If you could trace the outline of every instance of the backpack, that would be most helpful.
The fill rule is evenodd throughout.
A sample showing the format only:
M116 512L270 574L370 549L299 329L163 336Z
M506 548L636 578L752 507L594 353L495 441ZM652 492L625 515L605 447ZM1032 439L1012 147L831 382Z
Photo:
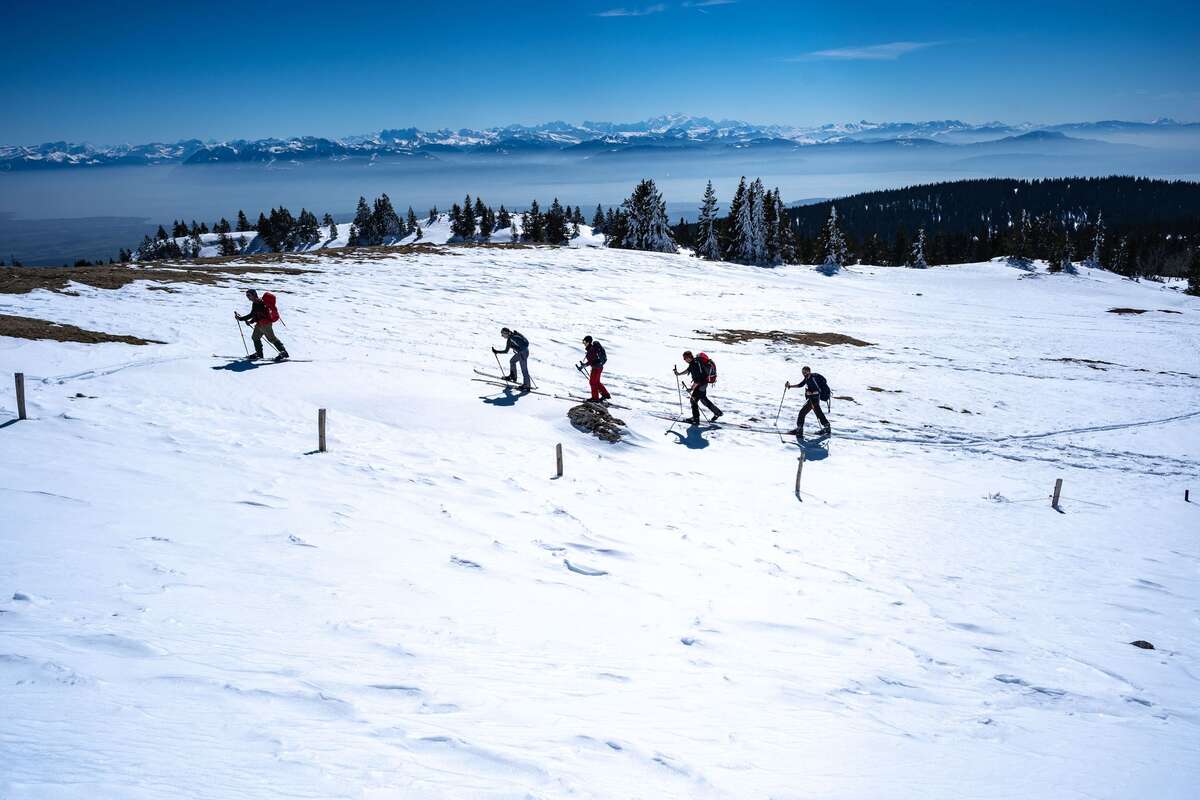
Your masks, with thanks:
M512 331L509 339L515 350L523 350L529 348L529 340L517 331Z
M825 378L820 374L816 373L812 373L812 377L818 389L819 395L819 399L823 401L829 401L831 397L831 390Z
M592 345L594 349L595 361L597 366L605 366L607 359L606 352L600 343L595 340Z
M715 384L717 380L717 369L714 361L705 353L701 352L698 357L704 370L705 379L708 384Z
M268 317L267 322L274 323L280 321L280 316L277 309L275 296L270 292L264 292L261 299L268 313Z

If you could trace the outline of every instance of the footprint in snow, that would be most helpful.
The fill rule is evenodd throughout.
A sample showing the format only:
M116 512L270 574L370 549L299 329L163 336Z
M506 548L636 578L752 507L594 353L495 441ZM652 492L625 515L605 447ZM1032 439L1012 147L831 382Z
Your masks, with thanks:
M302 539L294 535L289 534L288 538L291 543L295 545L304 547L315 548L316 546L308 543Z
M482 569L481 565L473 561L456 556L452 556L450 560L453 564L471 569Z

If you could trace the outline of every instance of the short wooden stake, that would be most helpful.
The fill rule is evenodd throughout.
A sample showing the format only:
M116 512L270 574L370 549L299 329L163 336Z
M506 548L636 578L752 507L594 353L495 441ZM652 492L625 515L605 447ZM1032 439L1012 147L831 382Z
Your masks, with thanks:
M1058 510L1061 491L1063 481L1061 478L1056 479L1056 480L1053 492L1051 507Z
M1190 490L1185 489L1185 502L1190 502Z
M27 420L25 397L25 387L24 374L19 372L15 374L15 386L18 416L19 420Z
M326 429L327 413L326 409L322 408L318 410L318 435L319 439L318 452L327 452L326 439Z
M563 453L562 444L558 443L556 446L556 459L557 477L561 478L563 475Z
M795 482L795 493L798 499L802 501L801 492L801 480L803 467L805 460L805 454L802 450L798 458L798 465Z

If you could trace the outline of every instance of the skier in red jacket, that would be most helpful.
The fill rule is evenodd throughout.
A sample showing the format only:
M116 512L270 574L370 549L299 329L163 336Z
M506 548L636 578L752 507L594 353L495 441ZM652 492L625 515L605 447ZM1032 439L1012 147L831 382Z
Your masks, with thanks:
M581 371L584 365L590 367L589 381L592 402L597 402L609 400L611 395L601 381L601 377L607 358L606 353L599 341L594 340L592 336L588 335L583 338L582 342L585 346L586 350L585 360L577 366Z
M234 315L238 320L253 326L252 340L255 347L255 353L249 357L251 361L263 358L263 349L262 340L264 336L278 351L275 361L282 361L289 358L286 348L273 332L273 323L280 319L276 308L274 295L267 291L260 300L256 290L248 289L245 295L252 304L251 311L245 315Z

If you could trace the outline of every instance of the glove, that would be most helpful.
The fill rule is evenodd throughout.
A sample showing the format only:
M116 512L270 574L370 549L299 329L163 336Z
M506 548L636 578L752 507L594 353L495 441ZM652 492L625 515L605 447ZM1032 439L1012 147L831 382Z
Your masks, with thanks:
M500 354L501 351L494 349L496 348L491 348L492 352L497 355Z

